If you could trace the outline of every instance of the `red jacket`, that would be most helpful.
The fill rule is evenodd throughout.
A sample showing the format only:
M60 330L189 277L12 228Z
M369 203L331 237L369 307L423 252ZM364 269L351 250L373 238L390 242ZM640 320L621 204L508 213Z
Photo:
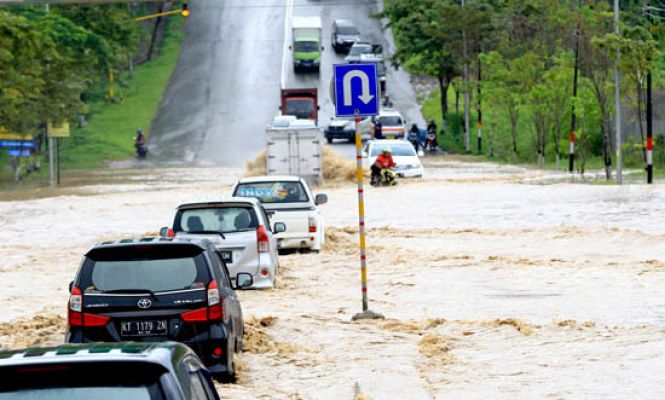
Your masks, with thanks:
M382 152L377 158L375 163L378 167L385 168L391 168L395 167L395 164L391 155L384 155Z

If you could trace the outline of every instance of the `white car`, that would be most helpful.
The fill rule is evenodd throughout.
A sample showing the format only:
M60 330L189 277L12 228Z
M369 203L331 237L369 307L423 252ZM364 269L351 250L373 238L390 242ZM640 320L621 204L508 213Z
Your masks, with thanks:
M398 177L407 178L422 178L424 171L423 166L412 144L405 140L397 139L399 140L374 140L367 142L363 150L363 157L366 167L369 168L380 154L386 148L390 151L396 166L395 171Z
M172 225L161 229L161 235L166 237L189 238L205 238L213 243L216 252L226 265L232 278L239 273L250 273L254 277L252 288L273 288L278 270L278 256L277 243L266 211L255 198L220 198L188 202L178 205ZM275 233L284 232L287 227L281 223L276 223L273 228Z
M277 233L277 247L281 250L305 250L319 252L325 241L325 221L317 206L327 203L327 196L323 194L313 195L306 181L298 176L291 176L267 175L240 179L233 187L233 196L240 197L252 197L257 198L271 215L271 219L276 225L280 223L286 226L286 231Z
M406 128L404 120L399 111L392 109L381 109L379 115L379 120L381 121L382 129L382 135L384 139L405 139Z

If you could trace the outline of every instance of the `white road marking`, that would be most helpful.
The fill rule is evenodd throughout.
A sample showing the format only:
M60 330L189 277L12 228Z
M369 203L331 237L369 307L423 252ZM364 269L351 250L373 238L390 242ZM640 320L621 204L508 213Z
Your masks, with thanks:
M288 62L290 50L289 48L291 41L291 23L293 14L293 10L294 0L286 0L285 9L284 32L284 43L282 61L281 87L282 89L286 88L287 74Z

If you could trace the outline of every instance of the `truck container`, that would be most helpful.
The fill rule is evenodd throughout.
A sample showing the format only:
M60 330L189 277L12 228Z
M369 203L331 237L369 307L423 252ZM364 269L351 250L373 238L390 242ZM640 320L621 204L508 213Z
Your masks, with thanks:
M292 175L301 177L311 184L319 184L322 180L322 150L320 136L320 130L310 122L307 124L293 124L285 128L279 128L267 127L266 132L267 153L266 162L268 175ZM292 125L305 125L295 127Z
M297 72L310 70L311 71L319 72L321 59L321 53L323 49L322 42L322 30L321 19L315 16L313 17L293 17L292 24L292 38L293 42L292 46L293 52L294 71Z
M318 125L318 109L319 111L317 88L306 88L302 89L281 89L281 106L280 108L282 115L292 115L299 119L309 119L315 121Z

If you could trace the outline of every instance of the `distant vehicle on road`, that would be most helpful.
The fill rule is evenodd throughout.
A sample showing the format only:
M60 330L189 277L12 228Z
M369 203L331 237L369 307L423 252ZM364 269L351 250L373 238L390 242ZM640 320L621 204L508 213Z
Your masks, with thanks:
M313 125L313 121L307 120L294 120L289 122L289 126L276 128L270 127L266 128L266 168L268 175L295 175L303 178L312 183L317 184L321 182L323 177L322 170L322 149L320 136L321 132L319 128Z
M318 123L318 112L319 108L318 101L318 92L317 88L307 88L303 89L281 89L281 104L280 108L282 116L294 116L298 119L310 119Z
M381 93L385 93L386 89L386 83L387 79L386 72L386 68L382 57L380 57L375 54L361 54L359 63L375 63L376 65L377 78L379 79Z
M351 47L347 56L345 57L345 61L349 63L357 63L361 62L361 55L371 55L377 58L382 58L382 46L377 44L373 44L369 42L363 41L356 41Z
M395 172L398 177L405 178L418 178L423 177L424 169L420 160L412 144L405 140L372 140L367 142L363 149L362 156L363 154L364 163L367 168L373 164L385 147L391 152L393 160L395 163Z
M116 400L219 400L218 396L209 372L189 347L176 342L153 343L120 342L116 343L93 343L81 345L66 344L54 347L36 347L20 350L0 350L0 398L4 400L34 399L67 400L111 399Z
M314 16L312 17L293 17L292 23L293 53L294 71L298 72L306 70L312 70L318 73L320 68L321 58L321 53L324 49L322 45L322 29L321 18Z
M342 139L350 141L354 141L356 132L357 130L361 132L362 140L369 140L371 137L371 132L373 127L373 123L370 117L363 118L357 124L353 118L337 117L339 118L332 118L328 126L324 131L324 135L328 143L332 143L336 139Z
M162 228L161 232L162 236L181 238L204 238L213 243L215 250L227 266L233 284L238 273L250 273L253 277L253 288L273 288L278 271L277 242L272 231L269 218L260 202L253 198L238 198L216 198L184 203L178 206L170 228ZM279 222L275 227L277 233L283 232L288 228Z
M382 109L379 114L379 118L381 122L382 126L382 134L385 139L404 139L406 131L404 119L403 118L399 111L392 109Z
M70 285L70 296L68 304L68 327L66 342L74 343L136 341L140 342L177 341L186 344L195 351L214 376L223 381L234 382L236 374L235 354L241 351L244 325L241 306L233 288L245 288L253 285L252 274L240 273L236 274L236 286L232 285L226 266L210 241L158 238L143 238L97 244L86 253L74 280Z
M285 250L289 249L319 252L325 241L325 221L317 206L327 203L327 196L323 194L318 194L314 197L306 181L298 176L258 176L240 179L233 187L233 196L257 198L269 212L275 213L272 218L275 224L282 222L287 228L286 232L277 233L277 245L279 250Z
M338 53L348 53L351 47L356 41L360 40L360 33L354 23L348 19L338 19L333 22L331 39L334 50Z

